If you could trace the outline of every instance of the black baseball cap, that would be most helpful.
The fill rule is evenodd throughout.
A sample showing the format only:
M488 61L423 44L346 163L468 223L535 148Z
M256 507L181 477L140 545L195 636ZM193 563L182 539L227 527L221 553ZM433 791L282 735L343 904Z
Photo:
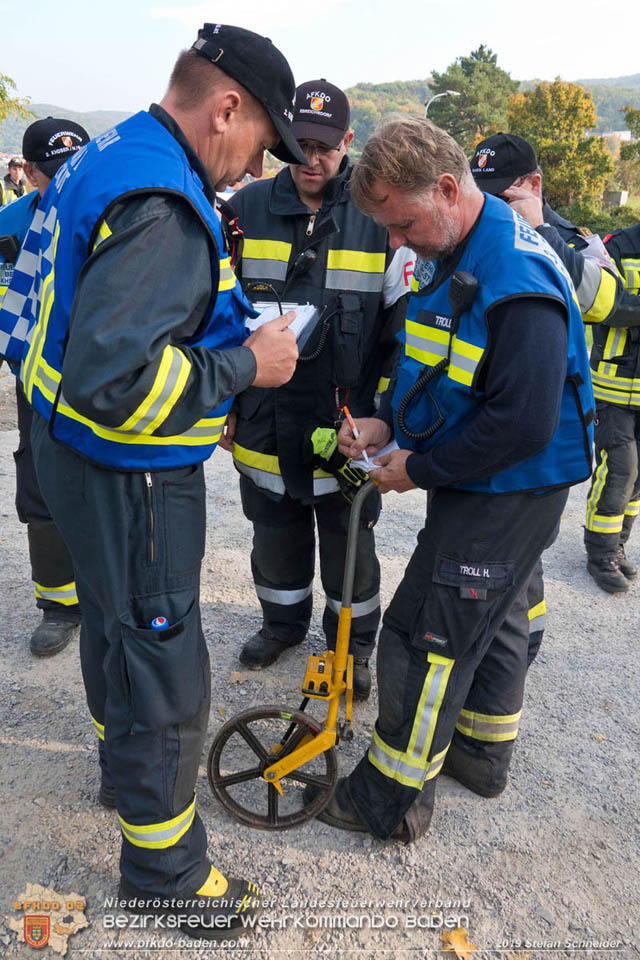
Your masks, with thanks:
M292 130L297 140L314 140L335 148L340 144L350 125L350 108L348 99L342 90L322 78L301 84L296 90L296 100Z
M48 117L32 123L26 130L23 137L22 151L26 162L36 162L40 170L48 177L53 177L61 165L74 153L91 140L90 136L82 126L68 119Z
M535 151L529 142L517 135L500 132L478 143L471 165L471 172L478 187L484 192L494 195L499 195L510 186L521 176L535 172L538 164Z
M307 160L291 131L295 101L295 82L290 66L283 55L269 39L245 29L229 25L205 23L192 47L196 52L210 61L248 90L262 105L269 115L280 137L280 142L270 152L277 158L285 162L306 164Z

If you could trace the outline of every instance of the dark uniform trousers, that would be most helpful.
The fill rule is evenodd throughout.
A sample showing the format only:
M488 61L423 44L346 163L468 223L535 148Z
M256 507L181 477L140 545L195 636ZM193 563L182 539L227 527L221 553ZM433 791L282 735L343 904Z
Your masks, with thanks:
M640 510L640 410L597 400L595 436L596 463L588 496L584 539L587 553L595 558L616 554L619 543L625 544L629 538L634 521Z
M80 643L82 669L89 708L102 742L101 758L113 783L122 835L121 874L138 889L159 895L191 895L202 886L210 872L205 829L195 809L195 782L207 727L210 693L209 660L200 620L199 581L205 538L205 494L202 464L150 474L101 469L50 437L45 419L34 413L32 442L37 473L45 498L74 559L83 618ZM168 618L170 627L162 632L150 629L150 622L159 615Z
M32 576L36 590L36 606L44 611L54 611L58 620L78 623L81 618L81 611L76 596L73 565L69 552L43 499L36 475L31 446L32 409L25 396L20 383L16 380L16 391L19 437L19 448L14 454L16 473L16 510L21 523L27 524L27 529Z
M377 658L379 712L371 748L345 782L349 798L372 834L385 840L405 817L413 838L420 836L428 826L434 803L436 779L451 741L468 756L470 765L485 778L488 790L505 779L517 733L523 699L528 650L528 586L543 549L550 543L569 495L565 488L541 495L519 493L497 496L439 488L432 497L427 519L403 579L383 619Z
M326 597L323 626L329 649L335 649L339 609L340 609L350 505L340 493L323 496L313 504L305 504L286 495L277 501L266 495L241 474L240 488L244 514L253 524L252 574L263 613L263 626L279 639L294 644L304 640L311 620L315 549L314 514L318 529L321 578ZM380 509L380 495L376 494L366 502L358 541L353 600L350 651L356 658L368 658L373 650L380 617L380 566L376 556L373 526Z

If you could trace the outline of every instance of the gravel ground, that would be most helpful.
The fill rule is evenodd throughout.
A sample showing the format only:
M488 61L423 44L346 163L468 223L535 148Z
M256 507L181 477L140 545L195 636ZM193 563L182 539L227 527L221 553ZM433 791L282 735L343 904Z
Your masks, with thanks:
M208 789L203 759L198 786L199 804L216 864L258 882L274 906L266 911L274 927L256 932L240 957L303 957L319 953L334 957L428 957L441 948L437 914L461 918L480 957L640 957L640 882L638 878L638 658L634 655L640 633L637 583L625 597L608 597L586 575L581 533L586 489L573 489L558 541L546 556L548 626L541 654L530 671L522 723L507 791L495 800L482 800L449 779L441 778L431 832L410 848L335 830L314 821L292 831L273 834L244 829L222 811ZM14 481L12 453L17 444L11 377L0 370L1 587L3 591L0 672L1 787L0 826L0 954L10 957L33 955L7 926L14 900L30 881L86 897L89 926L69 939L68 957L211 957L211 949L142 950L138 931L119 931L117 948L103 928L104 900L117 890L119 835L114 815L97 805L98 773L94 733L85 707L76 641L49 662L31 658L26 642L38 619L32 598L25 528L18 523L13 509ZM202 613L213 669L209 743L224 721L246 707L275 703L297 708L306 654L323 648L317 612L307 642L264 673L243 673L236 660L239 646L258 624L258 608L249 573L250 526L242 515L231 460L220 451L207 466L209 538L202 579ZM388 495L377 533L385 604L399 581L422 520L425 494ZM368 744L376 714L375 687L370 703L355 707L355 740L339 750L340 771L349 771ZM317 916L357 918L363 929L321 929ZM346 901L336 906L298 906L303 899ZM640 536L636 534L629 555L640 564ZM386 924L380 929L368 928L376 914Z

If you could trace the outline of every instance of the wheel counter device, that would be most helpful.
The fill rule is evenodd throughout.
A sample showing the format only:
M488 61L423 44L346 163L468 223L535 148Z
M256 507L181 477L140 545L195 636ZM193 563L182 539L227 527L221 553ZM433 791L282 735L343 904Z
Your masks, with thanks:
M326 650L321 656L309 655L302 689L303 699L299 709L275 706L253 708L236 715L221 728L210 749L207 768L211 789L223 807L243 824L259 829L276 830L292 828L317 816L331 799L337 779L337 765L334 748L343 740L352 740L353 656L348 653L351 626L353 589L360 514L365 498L377 487L372 480L367 480L354 496L350 514L342 595L335 652ZM323 726L303 711L311 699L325 702L329 706ZM303 800L303 786L311 784L319 788L314 800L305 806ZM344 720L338 720L343 696L345 701Z

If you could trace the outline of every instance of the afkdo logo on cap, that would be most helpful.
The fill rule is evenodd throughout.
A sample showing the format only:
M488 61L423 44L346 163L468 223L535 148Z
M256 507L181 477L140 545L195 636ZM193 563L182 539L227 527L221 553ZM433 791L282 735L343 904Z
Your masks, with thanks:
M316 111L320 111L323 109L324 103L323 99L319 97L313 97L310 102L310 108Z
M481 169L485 167L487 163L488 158L488 154L483 154L478 158L477 165L479 169Z

